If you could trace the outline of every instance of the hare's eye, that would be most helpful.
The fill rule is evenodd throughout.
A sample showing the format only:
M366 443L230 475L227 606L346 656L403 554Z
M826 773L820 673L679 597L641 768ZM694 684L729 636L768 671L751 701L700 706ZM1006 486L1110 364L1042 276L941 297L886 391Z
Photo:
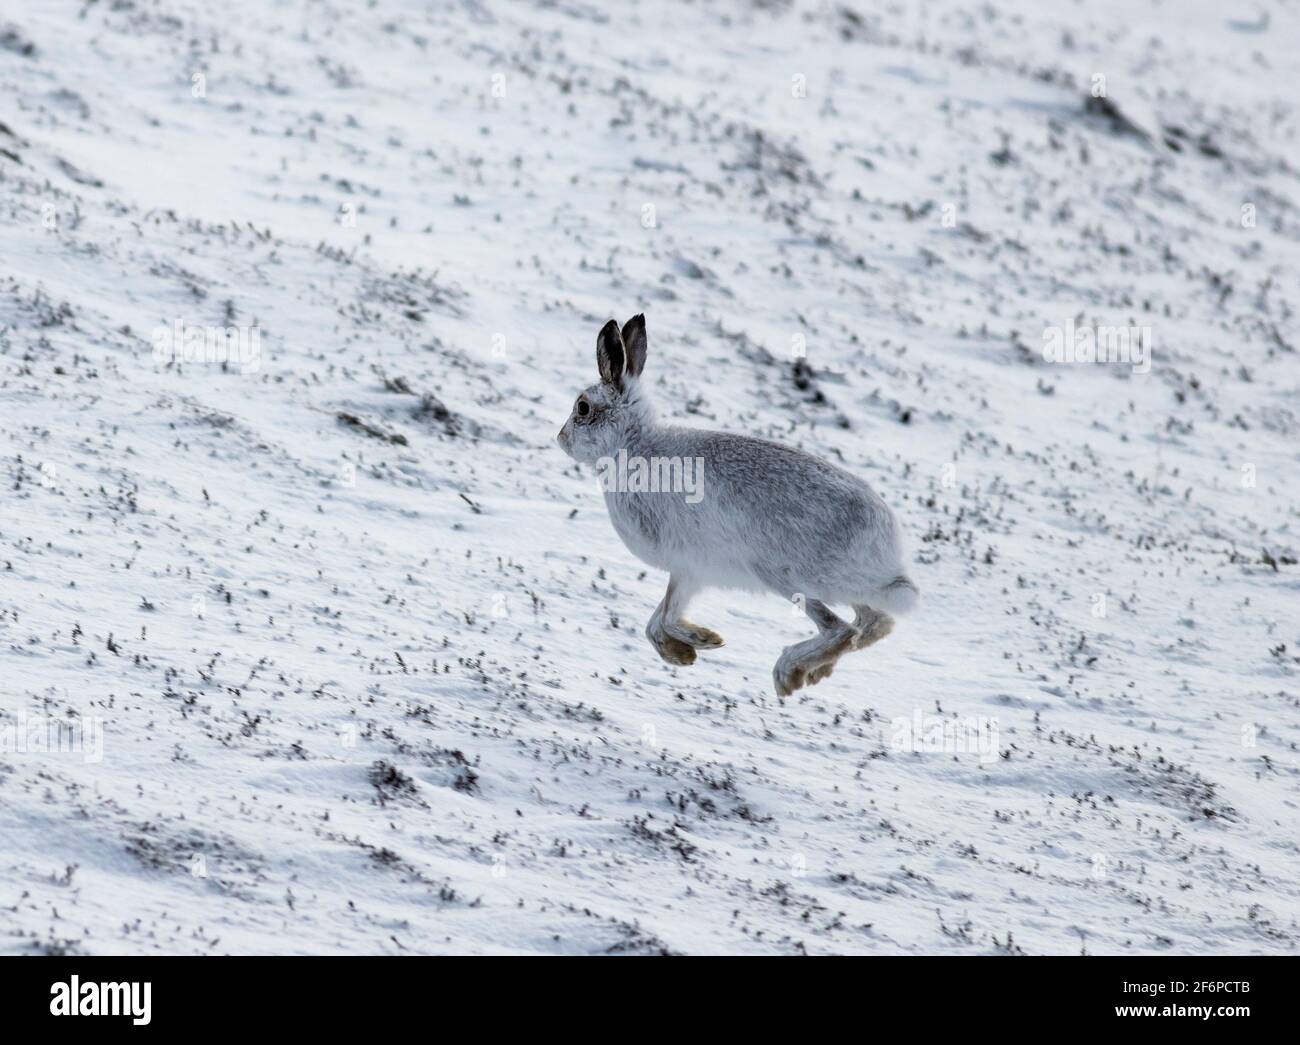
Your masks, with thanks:
M577 407L576 407L578 415L584 417L590 413L590 404L584 399L580 399L577 403Z

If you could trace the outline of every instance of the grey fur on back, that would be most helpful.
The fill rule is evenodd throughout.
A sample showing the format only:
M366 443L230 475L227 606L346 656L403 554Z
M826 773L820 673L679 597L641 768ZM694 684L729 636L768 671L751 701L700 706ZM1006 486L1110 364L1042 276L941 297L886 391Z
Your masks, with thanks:
M702 458L703 499L694 504L674 494L639 492L607 492L604 497L616 530L633 552L652 566L708 578L711 586L772 591L787 599L800 594L832 604L863 604L903 573L896 525L889 509L864 481L807 453L769 441L721 432L657 426L631 429L626 445L629 455L647 458Z

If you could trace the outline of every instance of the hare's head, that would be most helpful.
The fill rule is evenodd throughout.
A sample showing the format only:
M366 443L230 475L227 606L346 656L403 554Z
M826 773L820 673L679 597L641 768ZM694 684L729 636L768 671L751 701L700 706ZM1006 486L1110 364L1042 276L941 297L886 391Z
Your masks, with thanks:
M570 415L557 436L561 448L578 462L591 464L626 446L629 436L650 421L650 411L642 396L639 379L646 360L647 343L644 315L637 315L628 321L621 330L613 319L600 330L597 341L597 360L601 381L585 389L578 397Z

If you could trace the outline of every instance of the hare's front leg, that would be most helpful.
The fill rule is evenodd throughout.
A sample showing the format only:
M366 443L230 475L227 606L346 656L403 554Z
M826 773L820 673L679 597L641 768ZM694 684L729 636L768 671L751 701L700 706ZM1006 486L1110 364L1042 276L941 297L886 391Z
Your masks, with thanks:
M687 665L694 663L697 649L711 649L723 645L723 638L712 630L693 624L683 619L682 615L690 598L698 589L674 575L670 579L665 596L650 619L646 631L647 637L663 659L669 663Z

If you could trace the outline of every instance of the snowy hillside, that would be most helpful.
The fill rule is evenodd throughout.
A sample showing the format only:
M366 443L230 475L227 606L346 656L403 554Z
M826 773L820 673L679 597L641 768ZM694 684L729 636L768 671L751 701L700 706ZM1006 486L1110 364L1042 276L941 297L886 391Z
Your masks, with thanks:
M1294 953L1300 940L1300 114L1300 3L1093 2L662 2L56 0L4 6L0 21L0 921L0 951L19 953ZM613 533L591 469L574 466L554 441L578 391L595 380L596 330L641 311L648 317L648 383L667 418L783 440L842 464L872 484L899 515L923 605L880 644L842 660L832 679L778 700L770 672L781 650L814 630L780 599L708 592L690 615L727 639L688 668L665 665L642 634L666 580L634 559ZM1043 353L1063 331L1133 330L1129 362L1051 362Z

